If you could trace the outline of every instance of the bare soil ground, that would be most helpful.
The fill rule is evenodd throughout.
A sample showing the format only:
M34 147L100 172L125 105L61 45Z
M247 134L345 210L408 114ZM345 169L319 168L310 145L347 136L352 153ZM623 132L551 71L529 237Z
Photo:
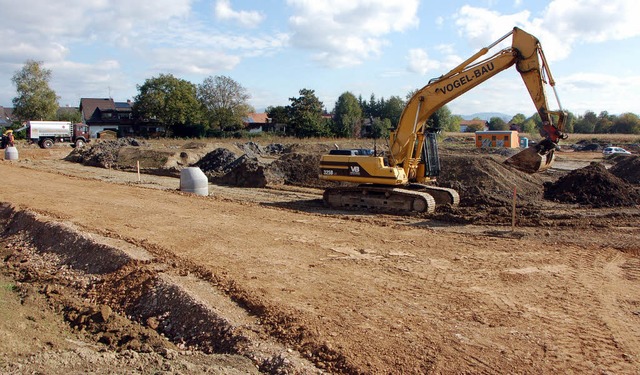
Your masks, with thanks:
M504 170L499 157L443 146L443 161L468 155L458 175L444 175L442 184L458 184L468 202L458 208L445 207L432 216L392 216L328 210L321 205L321 189L310 184L289 185L279 155L263 154L259 162L276 167L283 183L254 189L211 183L209 197L179 193L176 172L222 146L239 155L247 152L245 145L233 143L201 145L149 145L155 155L124 147L106 169L62 160L71 149L59 147L49 150L20 147L20 161L0 161L0 220L3 224L0 296L0 372L5 373L335 373L637 373L640 368L640 210L637 205L606 207L543 200L544 185L603 158L600 153L560 153L555 169L535 178ZM332 145L293 145L287 152L310 155ZM518 187L516 228L511 228L512 185ZM287 166L312 157L287 157ZM144 174L136 174L134 161L141 161ZM449 172L461 166L450 163Z

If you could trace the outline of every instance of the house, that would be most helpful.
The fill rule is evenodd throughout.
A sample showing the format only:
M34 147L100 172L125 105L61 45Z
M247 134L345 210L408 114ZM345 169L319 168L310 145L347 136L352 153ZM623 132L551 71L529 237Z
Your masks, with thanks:
M129 100L125 102L116 102L111 98L82 98L80 104L80 111L82 115L83 122L89 126L91 138L95 138L101 132L107 130L116 132L120 137L135 136L146 136L159 133L164 132L164 127L156 120L146 120L134 119L133 112L132 102Z
M483 120L463 120L461 121L460 122L460 132L466 132L470 131L469 126L473 129L476 128L474 129L488 130L488 126L487 121ZM471 130L474 131L476 130Z
M260 133L264 131L273 131L273 127L270 119L266 113L249 113L243 120L243 124L245 125L245 129L251 133Z

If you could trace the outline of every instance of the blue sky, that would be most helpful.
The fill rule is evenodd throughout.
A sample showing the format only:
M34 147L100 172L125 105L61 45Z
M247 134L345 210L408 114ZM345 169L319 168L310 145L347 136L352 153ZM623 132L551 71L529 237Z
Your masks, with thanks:
M341 93L348 91L368 99L372 93L377 97L406 96L408 92L420 88L517 26L538 37L547 56L563 108L581 115L587 110L617 114L627 112L640 113L640 21L640 3L636 0L564 0L542 1L508 0L457 1L413 0L256 0L68 0L61 2L46 0L0 0L2 19L0 25L0 105L9 106L16 93L10 78L30 59L41 61L52 71L51 87L59 95L61 105L78 106L81 97L113 97L117 102L133 99L144 80L167 72L198 85L208 76L225 75L239 82L251 95L250 103L259 111L270 105L285 105L304 88L313 90L330 111ZM453 113L497 112L532 115L535 109L517 72L511 68L448 104ZM552 94L548 92L551 108L558 108Z

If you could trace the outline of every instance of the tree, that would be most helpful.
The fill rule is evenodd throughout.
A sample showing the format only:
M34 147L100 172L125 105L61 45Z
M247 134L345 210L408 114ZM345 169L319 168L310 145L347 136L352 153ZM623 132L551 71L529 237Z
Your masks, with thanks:
M521 124L520 123L521 130L523 133L532 134L536 134L537 132L537 127L536 122L532 119L531 118L526 120Z
M375 139L384 138L389 138L389 133L391 126L391 121L387 118L382 119L378 118L373 120L371 132L370 137Z
M248 114L254 110L248 103L250 96L247 89L231 78L226 76L211 76L204 79L203 83L197 86L197 98L204 107L206 120L211 128L217 128L227 131L240 130L243 126L243 120Z
M333 131L335 135L343 137L356 137L360 135L360 130L362 119L362 108L361 108L357 98L351 92L344 92L335 103L333 121L334 126Z
M509 128L508 124L501 118L499 117L491 117L488 123L489 130L497 131L502 130L508 130Z
M284 131L286 134L286 126L289 122L289 116L287 107L283 106L270 106L265 109L267 115L271 120L272 124L279 125L285 125Z
M383 103L381 110L380 117L384 119L389 119L392 128L397 128L400 118L405 106L405 102L401 98L397 96L391 96L388 100Z
M611 130L616 133L633 134L640 134L640 118L636 115L632 113L625 113L620 115L614 120Z
M597 118L596 114L592 111L586 111L584 115L579 117L576 121L574 125L574 133L580 133L589 134L594 132L596 121L597 123Z
M28 60L21 70L16 72L12 78L12 82L16 87L17 95L12 101L14 108L14 114L20 121L35 120L55 120L59 105L57 96L54 90L49 87L49 81L51 77L51 70L42 68L42 62L32 60Z
M477 122L471 123L468 125L467 126L465 132L469 132L484 131L485 129L485 123L484 121L482 122Z
M58 121L66 121L74 123L78 123L82 122L82 115L80 111L74 108L60 108L57 112L57 117L56 117Z
M594 129L594 133L610 133L613 125L613 120L614 122L617 116L609 115L607 111L602 111L598 116Z
M431 115L427 122L427 126L430 127L442 130L446 130L450 128L453 120L451 114L451 112L445 104L441 107L437 109L435 113Z
M447 130L446 128L445 131L454 132L460 132L460 124L463 120L462 116L458 115L452 115L451 118L451 122Z
M576 120L576 118L575 114L569 111L567 111L567 116L565 122L564 129L564 133L573 133ZM554 121L558 120L556 116L553 117Z
M290 124L296 137L327 136L331 134L322 116L323 110L323 104L316 96L314 90L304 89L299 90L300 97L296 98L290 98L291 103L288 107Z
M135 101L133 109L135 117L146 119L155 119L161 122L169 133L170 129L175 135L192 135L193 129L184 129L190 127L199 129L203 117L201 107L196 95L196 86L188 81L177 78L170 74L161 74L157 77L147 79L143 85L137 85L139 93L134 99Z
M520 125L526 121L526 118L524 114L520 113L519 113L514 116L513 117L513 118L508 122L516 125Z
M370 117L381 117L380 115L381 105L381 101L376 101L375 95L372 93L369 101L364 108L365 110L365 116ZM381 100L384 101L384 99Z

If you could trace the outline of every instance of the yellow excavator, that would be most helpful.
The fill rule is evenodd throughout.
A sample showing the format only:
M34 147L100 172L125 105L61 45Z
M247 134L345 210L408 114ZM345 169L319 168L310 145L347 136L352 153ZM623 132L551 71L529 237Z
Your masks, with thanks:
M432 213L438 204L458 205L459 196L456 190L433 186L440 169L436 135L441 130L430 126L428 119L441 107L504 70L514 66L521 75L543 123L540 132L544 139L540 142L507 159L505 163L527 173L541 172L549 168L553 162L555 150L560 139L566 138L563 130L567 115L562 109L547 62L538 39L517 27L490 45L485 47L443 76L433 79L414 94L405 106L397 127L390 135L388 152L383 156L372 150L361 149L333 150L321 157L319 168L319 179L324 180L354 183L360 185L331 187L325 190L323 197L324 204L333 208L355 208L397 213ZM549 111L544 86L547 82L552 87L560 110ZM475 61L512 35L512 45L481 61Z

